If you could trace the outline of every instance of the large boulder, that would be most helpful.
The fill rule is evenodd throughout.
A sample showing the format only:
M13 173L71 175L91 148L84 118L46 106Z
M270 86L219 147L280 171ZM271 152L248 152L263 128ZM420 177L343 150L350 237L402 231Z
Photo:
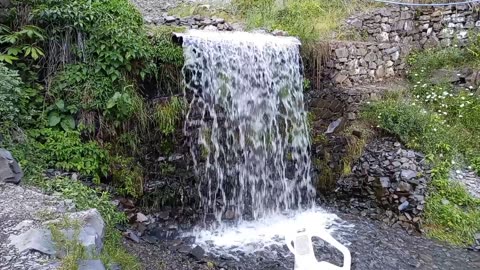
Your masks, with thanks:
M23 176L23 173L19 165L10 152L4 149L0 148L0 181L11 183L19 184Z
M106 227L103 219L101 215L97 209L91 209L86 211L78 212L74 213L69 216L70 219L78 222L81 226L79 234L78 239L83 246L86 247L87 251L94 254L100 254L103 247L103 241L105 234ZM71 230L65 234L68 236L72 232Z
M9 238L10 244L16 247L20 253L27 251L35 251L40 252L44 254L51 255L55 255L56 253L54 244L52 240L52 236L50 230L42 228L33 228L17 236L18 235L11 235Z
M105 234L105 223L98 210L94 209L73 213L66 216L66 219L76 226L60 229L66 239L72 240L76 238L76 241L83 246L84 246L89 255L96 256L100 254L103 247L103 241ZM29 251L36 251L50 255L62 255L63 250L55 250L55 245L53 240L51 231L45 227L48 225L62 224L63 219L44 222L45 228L33 228L19 235L11 235L9 238L10 244L16 247L20 252Z

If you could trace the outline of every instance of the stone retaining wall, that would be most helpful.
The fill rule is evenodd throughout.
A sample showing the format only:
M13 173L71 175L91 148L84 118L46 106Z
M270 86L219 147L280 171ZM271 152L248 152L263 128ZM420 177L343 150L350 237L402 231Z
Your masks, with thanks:
M409 7L391 6L384 8L369 11L352 17L347 20L347 28L360 32L362 37L369 41L384 42L391 42L416 45L414 46L425 48L440 46L449 46L456 42L460 45L465 44L471 34L468 32L480 30L480 14L478 9L478 5L473 6L465 5L456 5L458 6L436 7Z
M161 16L157 17L145 17L144 19L147 24L163 25L170 26L181 26L186 27L190 29L198 29L226 31L230 31L237 30L237 27L226 22L225 19L216 17L204 17L197 15L183 18L169 15L166 13Z
M406 66L406 58L410 50L410 46L397 43L354 42L340 42L338 41L329 43L330 51L329 56L321 68L322 84L326 85L330 84L350 87L349 86L365 84L382 81L388 78L397 77L404 74ZM318 84L315 88L321 88Z

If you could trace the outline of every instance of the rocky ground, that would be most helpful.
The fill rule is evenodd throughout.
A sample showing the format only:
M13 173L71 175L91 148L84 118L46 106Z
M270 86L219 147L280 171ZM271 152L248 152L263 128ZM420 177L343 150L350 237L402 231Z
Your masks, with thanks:
M340 227L335 236L344 243L350 243L349 247L352 252L353 264L351 269L480 269L480 253L457 248L448 247L423 238L410 235L403 231L388 226L382 223L363 218L357 215L340 214L341 219L355 227ZM61 200L56 196L49 196L32 189L10 184L0 184L0 223L0 270L34 269L38 270L57 269L57 265L51 256L37 251L27 250L20 252L8 243L11 235L18 235L33 228L40 227L44 221L56 218L71 211L74 207L71 202ZM148 237L141 237L136 241L125 238L124 243L127 248L138 257L145 269L173 269L178 270L211 269L214 264L219 269L292 269L293 259L285 247L275 247L264 252L249 254L235 253L241 259L237 261L230 259L204 256L203 250L193 250L188 245L187 239L166 239L162 241L154 241ZM318 259L339 263L341 259L336 252L320 245L318 251Z
M44 252L29 249L22 251L17 249L10 245L11 236L22 234L34 228L41 228L44 221L57 218L73 209L74 207L71 202L65 201L56 196L49 196L32 189L0 182L0 270L22 270L20 269L31 270L50 269L49 264L55 261L47 253L51 253L53 250L46 250L41 247L37 247Z
M338 214L343 223L333 235L349 248L352 254L352 269L356 270L393 269L444 269L457 270L480 269L480 252L451 247L417 236L413 236L400 229L393 228L382 222L370 220L357 215L347 214ZM124 243L127 248L138 256L146 269L186 269L228 269L289 270L293 268L293 257L285 246L273 246L263 251L249 254L237 251L233 252L227 252L222 256L213 257L198 250L194 251L180 239L166 240L156 243L148 243L148 238L143 238L137 243L126 239ZM316 248L317 260L327 261L341 265L342 258L339 252L319 243ZM229 256L237 257L233 259Z

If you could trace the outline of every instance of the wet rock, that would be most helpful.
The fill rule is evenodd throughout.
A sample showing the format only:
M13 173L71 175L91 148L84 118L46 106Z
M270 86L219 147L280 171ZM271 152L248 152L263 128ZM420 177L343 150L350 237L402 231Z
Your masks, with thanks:
M288 36L288 33L286 31L280 30L277 29L277 30L272 31L272 35L277 36Z
M203 248L199 246L197 246L191 250L189 254L199 261L203 259L205 254L205 252Z

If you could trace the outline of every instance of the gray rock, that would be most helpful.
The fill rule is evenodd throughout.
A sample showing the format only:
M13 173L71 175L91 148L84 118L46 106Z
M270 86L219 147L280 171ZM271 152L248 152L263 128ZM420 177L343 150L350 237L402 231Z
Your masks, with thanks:
M401 211L402 211L406 210L409 205L409 203L410 202L406 201L404 202L400 205L398 206L398 210Z
M338 119L329 124L328 128L327 129L326 134L330 134L334 133L337 129L338 128L344 123L344 118L342 117Z
M79 261L79 266L78 270L107 270L101 261L102 260L81 260L83 261Z
M139 243L140 241L139 237L136 234L136 233L130 230L128 230L124 233L123 234L124 236L129 239L136 243Z
M218 28L216 26L212 25L209 25L205 27L204 30L209 31L218 31Z
M169 16L165 17L165 22L169 23L174 22L176 21L176 17L172 16Z
M214 23L218 24L222 24L225 23L225 19L221 18L215 18L214 21Z
M416 177L417 176L417 172L416 172L412 170L402 170L401 173L401 178L405 180L409 180Z
M272 35L277 36L288 36L288 33L286 31L280 30L277 29L277 30L272 31Z
M138 212L140 213L137 213L136 218L137 222L144 223L142 222L147 222L149 220L148 217L147 217L142 213Z
M349 55L347 48L343 47L337 49L336 48L335 53L338 58L347 58Z
M390 178L388 177L380 177L380 182L382 187L385 188L389 188L391 185Z
M105 234L105 223L100 213L95 209L91 209L85 211L74 213L69 215L69 219L77 221L81 226L79 235L78 239L85 248L89 251L99 254L103 247L103 241Z
M46 254L51 255L55 255L56 253L52 239L52 236L50 230L41 228L35 229L36 228L28 230L28 231L19 235L11 235L9 238L10 244L19 250L19 252L30 251L37 251Z
M19 184L21 180L23 177L23 172L20 167L16 160L15 160L10 152L4 149L0 148L0 181L6 182L9 183Z
M405 182L400 182L400 183L397 188L400 192L411 192L412 190L412 188L410 184Z
M198 260L202 260L204 257L205 253L204 249L199 246L197 246L191 250L189 254L194 257L194 258Z

